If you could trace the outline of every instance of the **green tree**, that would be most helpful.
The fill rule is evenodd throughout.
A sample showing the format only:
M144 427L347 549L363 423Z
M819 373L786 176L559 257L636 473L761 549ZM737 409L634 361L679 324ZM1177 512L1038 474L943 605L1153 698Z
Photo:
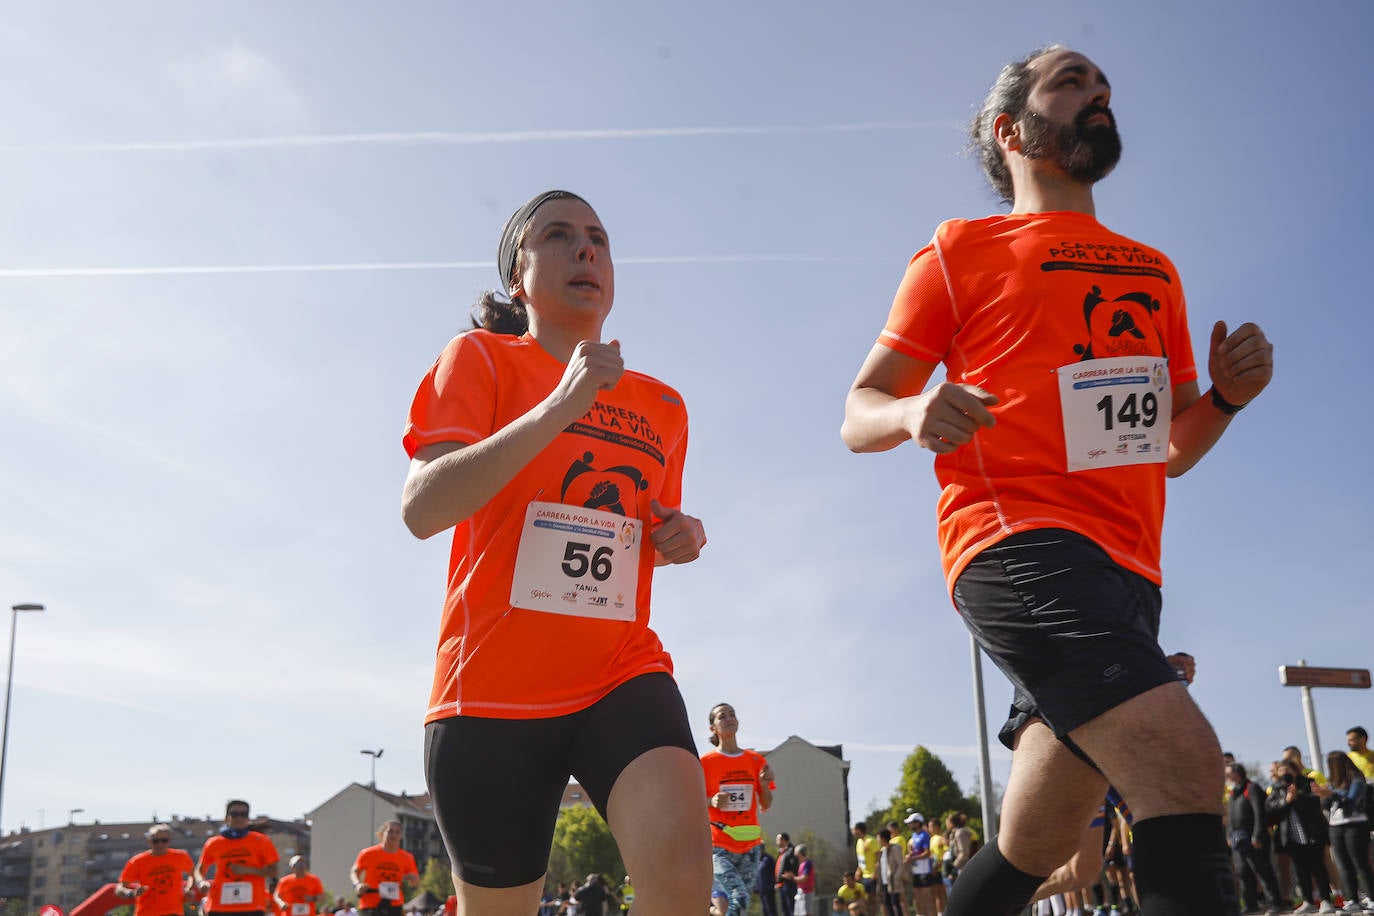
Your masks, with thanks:
M438 857L430 857L421 879L419 888L420 892L428 892L435 897L444 900L455 893L450 870Z
M5 900L3 907L0 911L0 916L29 916L30 910L23 897L12 897Z
M873 831L891 819L903 823L909 809L913 810L928 818L942 818L950 812L957 811L972 815L980 811L977 801L964 795L957 782L939 757L919 744L903 762L901 778L887 810L869 816Z
M576 806L561 810L556 824L548 869L548 879L550 883L565 881L571 886L581 882L587 874L595 872L605 876L613 888L618 886L626 871L617 845L606 823L592 807Z

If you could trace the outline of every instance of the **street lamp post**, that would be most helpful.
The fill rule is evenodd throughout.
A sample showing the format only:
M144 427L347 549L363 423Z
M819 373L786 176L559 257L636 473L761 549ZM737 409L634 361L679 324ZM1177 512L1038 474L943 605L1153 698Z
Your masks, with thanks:
M3 722L3 730L0 736L0 806L2 806L5 769L7 754L7 743L15 648L15 637L18 612L25 611L41 612L45 607L41 604L17 604L12 606L12 615L6 695ZM0 818L0 835L3 835L3 822Z
M75 822L74 818L77 813L84 813L84 808L74 808L69 810L69 824L73 826Z
M368 755L371 759L370 804L369 837L371 836L371 831L376 829L375 815L376 782L375 778L376 766L377 761L382 755L385 750L380 748L374 751L365 749L360 751L361 754Z

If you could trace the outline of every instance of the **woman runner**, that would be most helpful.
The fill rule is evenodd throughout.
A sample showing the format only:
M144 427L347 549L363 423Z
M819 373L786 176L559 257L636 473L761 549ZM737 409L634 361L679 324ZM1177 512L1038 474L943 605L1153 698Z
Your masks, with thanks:
M768 809L772 803L773 773L764 756L752 750L741 749L737 742L738 721L733 706L721 702L711 709L708 719L711 734L709 740L717 748L702 756L701 763L705 776L711 826L712 862L715 883L726 893L729 901L728 916L740 916L748 907L762 853L762 832L758 818L759 811Z
M476 327L451 340L418 388L402 442L412 460L403 493L403 519L418 538L454 528L431 704L426 717L426 773L435 813L453 865L459 916L525 916L537 909L558 809L569 775L577 779L610 827L636 880L636 914L697 914L711 887L702 775L669 656L648 624L653 567L695 561L706 540L700 520L679 511L688 419L679 393L650 376L625 369L618 341L602 342L602 329L614 298L614 272L606 230L589 204L567 191L548 191L529 200L507 221L498 246L498 270L510 300L489 292L478 302Z

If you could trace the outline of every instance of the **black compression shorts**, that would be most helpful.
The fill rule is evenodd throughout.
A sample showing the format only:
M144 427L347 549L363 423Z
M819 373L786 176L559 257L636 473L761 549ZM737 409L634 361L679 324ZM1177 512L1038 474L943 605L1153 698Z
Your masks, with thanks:
M674 680L668 674L656 673L631 679L588 708L565 716L539 719L507 719L455 717L432 722L426 728L426 776L437 822L455 872L468 884L491 888L518 887L540 878L546 871L556 818L569 775L573 776L604 818L612 788L622 771L642 753L660 747L679 747L697 757L683 700Z
M1082 755L1067 737L1073 730L1131 698L1178 679L1157 642L1161 604L1160 589L1154 582L1115 563L1101 547L1081 534L1061 529L1040 529L1016 533L978 554L956 581L953 599L974 639L1015 686L1015 694L1008 719L998 736L1007 747L1012 747L1015 734L1031 718L1041 718L1060 740Z

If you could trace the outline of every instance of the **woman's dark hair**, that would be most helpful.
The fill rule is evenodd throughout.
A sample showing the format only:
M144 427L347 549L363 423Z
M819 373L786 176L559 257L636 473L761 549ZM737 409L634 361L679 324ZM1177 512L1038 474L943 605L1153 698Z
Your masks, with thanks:
M472 310L471 317L474 328L481 328L496 333L517 336L523 335L528 329L528 316L524 304L517 299L504 298L498 291L487 290L480 295Z
M1363 775L1345 752L1334 751L1327 753L1327 770L1330 783L1334 788L1347 789L1354 778L1359 778L1363 779Z
M1064 45L1053 44L1038 49L1025 57L1005 65L970 124L971 150L978 155L985 176L1002 201L1009 204L1013 202L1014 192L1011 176L994 131L994 123L1000 114L1006 113L1015 121L1021 120L1025 112L1033 80L1031 65L1044 54L1068 50Z
M495 333L519 336L527 333L529 324L528 315L524 302L499 290L487 290L480 295L472 310L471 316L474 328L481 328ZM513 275L518 275L523 266L523 244L530 223L527 217L514 236L515 250L515 263Z

